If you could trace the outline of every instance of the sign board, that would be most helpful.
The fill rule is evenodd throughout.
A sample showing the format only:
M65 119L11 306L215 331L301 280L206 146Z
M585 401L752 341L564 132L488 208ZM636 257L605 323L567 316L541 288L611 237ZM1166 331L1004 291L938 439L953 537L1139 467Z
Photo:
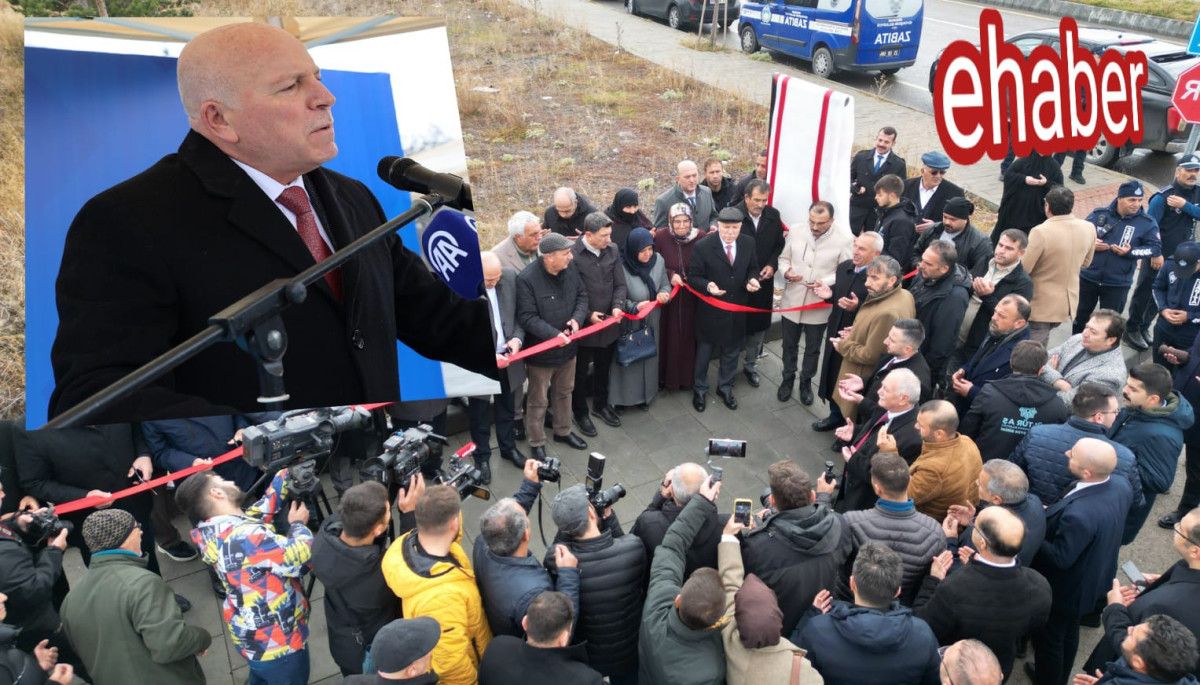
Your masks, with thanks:
M1200 62L1180 74L1174 89L1171 100L1172 104L1180 113L1183 119L1190 123L1200 123Z

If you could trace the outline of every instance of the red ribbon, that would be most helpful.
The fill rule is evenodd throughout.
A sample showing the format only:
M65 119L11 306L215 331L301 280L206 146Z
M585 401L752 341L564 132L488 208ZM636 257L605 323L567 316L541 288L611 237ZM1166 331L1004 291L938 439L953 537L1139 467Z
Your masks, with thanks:
M60 515L108 504L117 500L131 496L186 477L196 473L230 461L242 455L244 449L239 446L222 455L212 459L210 463L203 463L153 479L111 494L106 497L84 497L55 507L55 513ZM356 405L369 411L392 403Z

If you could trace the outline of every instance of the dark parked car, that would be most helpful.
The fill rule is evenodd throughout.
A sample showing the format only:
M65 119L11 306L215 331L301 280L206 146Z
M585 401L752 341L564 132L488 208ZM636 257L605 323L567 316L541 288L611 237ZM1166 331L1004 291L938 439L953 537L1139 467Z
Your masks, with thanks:
M726 16L729 23L737 22L741 7L737 0L727 2L715 2L711 0L707 4L701 0L624 0L626 10L630 13L650 16L666 20L669 26L680 30L701 24L716 22L723 29L726 24Z
M1142 91L1144 132L1143 141L1138 145L1129 144L1118 150L1101 137L1088 155L1088 162L1102 166L1112 166L1119 157L1127 155L1137 147L1176 154L1184 150L1189 131L1188 126L1170 101L1179 73L1199 62L1200 58L1186 53L1183 47L1163 42L1148 36L1114 29L1095 27L1081 27L1078 36L1079 44L1098 56L1110 48L1123 53L1138 51L1145 53L1148 67L1147 82ZM1059 51L1059 28L1054 27L1019 34L1005 41L1019 48L1026 57L1038 46L1047 45ZM928 87L932 94L939 60L935 60L930 69Z

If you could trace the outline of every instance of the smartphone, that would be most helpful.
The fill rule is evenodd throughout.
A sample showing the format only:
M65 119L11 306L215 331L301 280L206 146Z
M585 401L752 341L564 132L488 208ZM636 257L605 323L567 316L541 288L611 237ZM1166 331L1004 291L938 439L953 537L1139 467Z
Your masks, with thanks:
M710 458L746 458L746 453L747 441L743 440L721 439L709 439L707 452Z
M723 478L723 468L712 466L712 473L710 479L712 484L720 483Z
M1127 561L1121 568L1124 574L1128 577L1132 584L1136 586L1140 589L1146 588L1149 584L1143 575L1133 561Z
M734 520L748 527L750 524L750 518L752 514L752 508L753 502L749 499L736 499L734 503Z

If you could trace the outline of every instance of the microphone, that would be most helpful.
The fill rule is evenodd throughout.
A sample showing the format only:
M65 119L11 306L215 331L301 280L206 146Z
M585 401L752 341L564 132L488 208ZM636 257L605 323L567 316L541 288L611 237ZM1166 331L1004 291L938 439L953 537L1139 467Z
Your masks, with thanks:
M400 190L419 193L423 195L432 193L442 196L446 201L446 205L461 210L474 211L470 186L461 178L452 174L432 171L410 158L387 156L380 160L377 170L379 177L387 183Z
M444 207L436 210L421 236L422 252L436 274L455 292L466 299L475 299L480 297L483 274L480 257L479 240L475 220L454 209Z

